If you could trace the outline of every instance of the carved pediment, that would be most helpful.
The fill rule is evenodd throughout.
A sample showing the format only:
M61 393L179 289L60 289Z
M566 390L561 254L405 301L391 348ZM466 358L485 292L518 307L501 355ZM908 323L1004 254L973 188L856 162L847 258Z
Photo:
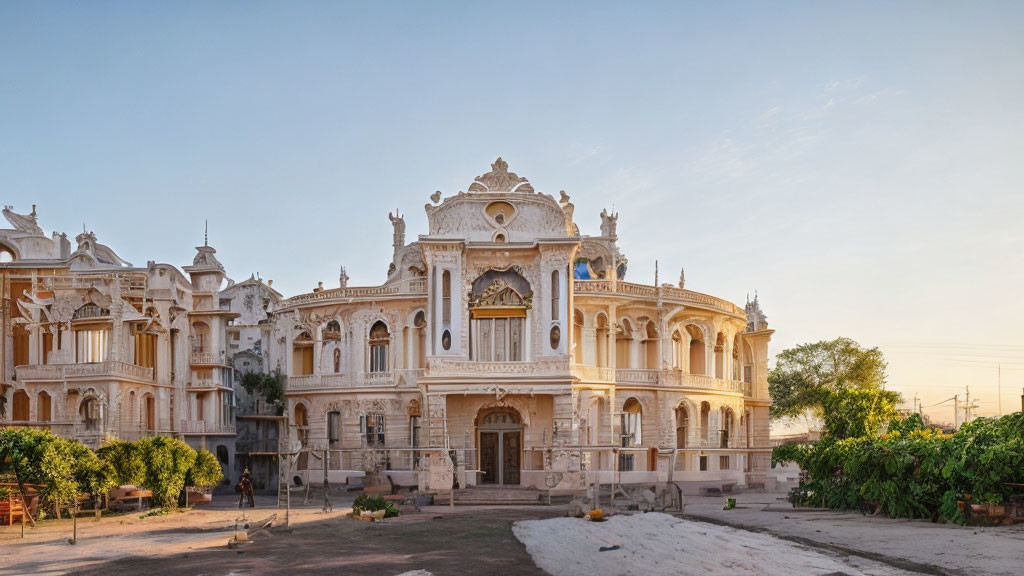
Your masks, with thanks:
M491 171L476 178L469 188L469 192L534 192L533 188L525 177L520 177L516 173L508 171L508 164L499 156L491 166Z

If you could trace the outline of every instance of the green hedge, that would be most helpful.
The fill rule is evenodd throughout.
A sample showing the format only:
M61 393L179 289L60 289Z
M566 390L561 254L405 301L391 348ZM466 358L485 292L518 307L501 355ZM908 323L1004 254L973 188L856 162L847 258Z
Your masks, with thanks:
M179 496L186 485L212 486L220 482L223 476L215 457L206 450L196 451L184 442L163 435L134 442L111 440L95 451L76 441L56 436L47 430L9 427L0 429L0 474L13 474L19 483L40 485L43 503L59 513L60 509L73 507L76 495L82 493L103 494L116 485L139 485L153 491L155 504L167 507L175 507Z
M921 430L919 421L910 420L890 426L891 432L878 438L866 437L837 440L829 438L811 444L778 446L773 451L773 463L793 461L805 472L805 477L789 496L794 505L862 510L883 513L891 517L920 518L964 523L966 519L956 502L1004 504L1014 489L1005 483L1024 483L1024 413L1017 413L997 419L979 419L964 425L955 434L947 435L935 430Z

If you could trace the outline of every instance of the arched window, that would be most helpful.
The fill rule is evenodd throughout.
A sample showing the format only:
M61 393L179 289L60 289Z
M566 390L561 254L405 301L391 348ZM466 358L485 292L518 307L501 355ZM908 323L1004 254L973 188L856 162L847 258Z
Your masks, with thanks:
M426 328L427 324L425 318L425 312L419 311L415 316L413 321L415 337L414 340L414 360L412 367L420 369L424 369L426 364Z
M146 430L152 431L156 429L156 418L155 397L151 394L146 394L144 403L145 417L145 422L144 422Z
M576 364L583 364L583 334L584 314L579 310L574 310L573 335L573 340L572 344L573 350L573 359Z
M597 356L596 361L598 367L607 367L609 362L608 355L608 351L609 329L607 317L603 314L598 314L596 324L596 338Z
M341 351L339 348L335 348L333 352L333 373L340 373L341 363Z
M685 448L687 444L687 439L689 423L689 415L685 404L680 404L675 410L677 448Z
M41 422L47 422L51 421L52 415L52 402L51 397L45 390L38 393L37 402L37 420Z
M84 400L81 405L79 411L80 418L85 430L89 432L95 432L100 430L100 412L98 399L91 397Z
M126 422L130 425L135 422L136 418L136 395L134 389L128 393L128 406L127 413L125 418Z
M15 421L29 421L29 397L25 390L17 390L13 393L12 404L12 419Z
M560 301L560 272L557 270L553 270L551 276L551 320L556 323L559 319Z
M314 344L311 336L309 332L303 332L292 342L293 350L293 359L292 374L297 376L314 374L314 368L313 364L314 360Z
M636 398L628 398L623 406L623 412L621 419L622 447L633 447L642 445L642 406Z
M686 325L685 329L690 339L689 366L689 374L706 375L706 355L703 331L695 325Z
M720 448L728 448L733 436L735 425L735 415L733 409L728 407L723 407L722 412L722 426L720 442Z
M675 370L681 370L683 366L683 347L682 336L679 330L675 330L672 335L672 368Z
M744 340L743 343L743 383L752 384L754 367L754 356L753 351L749 343Z
M732 350L732 362L731 379L735 381L741 380L740 373L741 369L740 360L740 340L739 335L735 335Z
M659 353L659 338L656 326L654 321L647 321L643 342L644 354L645 368L649 370L656 370L661 368L658 357Z
M442 275L442 323L445 325L450 325L451 321L451 271L445 270Z
M631 349L633 337L633 331L631 323L628 318L620 318L619 325L616 335L616 368L632 368L631 361Z
M369 372L388 372L388 352L390 340L390 336L387 325L382 321L377 321L371 326L369 337L369 351L370 355Z

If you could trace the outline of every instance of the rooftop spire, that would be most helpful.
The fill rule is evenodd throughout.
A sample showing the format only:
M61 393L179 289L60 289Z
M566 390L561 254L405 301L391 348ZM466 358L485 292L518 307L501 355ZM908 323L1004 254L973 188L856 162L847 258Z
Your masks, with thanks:
M207 219L205 220L204 221L204 246L208 246L208 219Z

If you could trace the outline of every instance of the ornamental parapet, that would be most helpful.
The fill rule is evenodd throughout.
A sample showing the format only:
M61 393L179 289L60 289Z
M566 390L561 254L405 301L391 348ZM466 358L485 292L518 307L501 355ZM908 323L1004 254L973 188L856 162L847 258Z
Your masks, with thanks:
M374 299L384 296L400 296L404 295L425 296L427 292L427 278L414 278L380 286L370 287L351 287L328 289L316 292L295 296L288 299L283 303L279 310L303 304L318 303L342 299L357 299L361 298Z
M653 300L661 300L667 302L713 309L738 316L745 316L745 311L729 301L701 293L669 286L664 286L657 287L620 281L604 280L574 280L573 289L575 294L588 295L588 294L647 298Z
M746 396L752 395L752 385L746 382L722 379L704 375L684 374L674 370L657 370L624 368L612 369L612 368L573 364L571 368L573 376L579 380L589 382L607 382L623 384L676 387L687 389L709 390L721 392L742 393Z
M424 369L405 369L396 371L380 372L363 372L357 373L297 375L287 377L286 388L287 392L317 390L325 390L366 387L386 387L415 386L417 379L423 375Z
M516 361L500 362L486 362L459 360L435 357L428 361L428 373L431 377L438 376L516 375L533 376L569 376L569 364L567 360Z
M16 379L20 381L33 381L37 380L50 381L75 378L98 377L126 378L135 380L152 381L154 377L154 369L116 361L107 361L94 363L42 365L25 365L16 367Z

